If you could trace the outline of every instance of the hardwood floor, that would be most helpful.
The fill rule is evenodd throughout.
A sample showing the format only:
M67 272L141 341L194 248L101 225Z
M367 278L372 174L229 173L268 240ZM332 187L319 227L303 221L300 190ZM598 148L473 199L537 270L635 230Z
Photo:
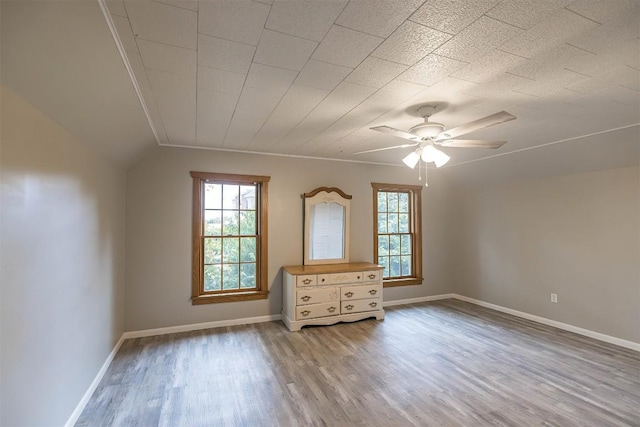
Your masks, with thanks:
M126 340L76 425L81 426L480 426L640 426L640 353L459 301L446 300L388 308L385 321L368 320L325 327L308 327L290 334L280 321Z

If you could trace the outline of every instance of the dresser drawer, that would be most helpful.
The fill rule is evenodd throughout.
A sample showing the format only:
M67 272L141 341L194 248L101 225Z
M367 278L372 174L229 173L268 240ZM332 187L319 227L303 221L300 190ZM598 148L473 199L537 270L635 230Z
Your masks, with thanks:
M365 299L350 301L341 301L341 314L345 314L361 312L378 310L382 309L382 298L371 298L369 299Z
M331 303L313 304L301 306L296 306L296 320L301 320L336 315L340 314L340 305L338 301Z
M361 282L363 277L364 272L344 272L346 273L324 274L319 274L318 276L317 283L321 285L330 285L335 284L348 283Z
M369 298L380 297L382 294L382 289L381 285L377 284L373 284L369 285L345 286L341 288L340 293L340 297L341 301L350 300L355 300Z
M296 301L297 305L311 304L335 301L339 301L340 297L337 288L332 286L328 287L298 288L296 294Z
M300 276L296 276L296 283L298 287L303 286L313 286L317 284L317 276L315 275L298 275Z
M376 271L367 271L363 272L363 281L366 282L378 282L380 278L381 274L381 273L380 269Z

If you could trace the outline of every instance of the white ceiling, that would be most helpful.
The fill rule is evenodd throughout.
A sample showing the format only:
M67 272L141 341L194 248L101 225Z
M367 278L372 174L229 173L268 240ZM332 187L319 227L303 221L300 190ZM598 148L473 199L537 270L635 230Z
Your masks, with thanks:
M118 160L131 164L154 144L307 156L399 164L409 148L359 155L353 152L402 144L404 140L368 129L382 124L405 130L420 122L416 109L424 103L441 105L431 119L451 128L505 109L519 119L469 134L464 138L509 140L498 150L443 148L453 158L446 168L461 170L483 158L488 166L509 158L530 158L536 171L565 151L557 147L603 147L620 142L627 150L611 150L619 159L605 162L609 167L639 162L640 128L640 0L220 0L116 0L2 1L2 82L85 141ZM116 36L127 61L121 59L109 25ZM135 92L140 91L144 112Z

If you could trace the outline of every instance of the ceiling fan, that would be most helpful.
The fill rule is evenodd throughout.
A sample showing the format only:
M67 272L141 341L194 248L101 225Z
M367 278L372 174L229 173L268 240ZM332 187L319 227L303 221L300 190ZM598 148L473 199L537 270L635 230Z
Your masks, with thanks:
M434 145L445 147L464 148L499 148L508 141L493 141L458 139L453 138L481 129L516 119L512 114L502 111L480 119L446 130L443 124L429 121L430 116L436 111L437 106L429 105L417 109L420 116L424 118L424 122L410 128L408 132L386 126L376 126L369 129L390 134L415 142L411 143L358 152L353 154L361 154L399 148L418 147L402 160L409 168L414 168L421 158L426 163L433 162L436 167L441 167L449 161L450 157L445 153L437 149Z

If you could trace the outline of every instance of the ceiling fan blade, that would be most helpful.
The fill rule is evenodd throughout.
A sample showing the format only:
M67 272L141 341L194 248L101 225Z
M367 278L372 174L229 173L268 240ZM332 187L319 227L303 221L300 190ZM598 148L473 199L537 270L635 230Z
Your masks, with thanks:
M471 132L477 130L495 125L516 119L517 118L510 113L503 111L459 126L445 131L436 136L436 140L439 141L457 137Z
M437 141L434 143L443 147L466 148L488 148L495 149L500 147L508 141L494 141L472 140L445 140L443 141Z
M363 151L352 153L355 155L368 153L382 151L393 149L402 148L414 147L420 144L418 143L414 143L412 144L405 144L388 147L381 148Z
M373 127L369 129L381 132L391 134L398 137L414 141L422 141L422 138L418 136L411 133L400 130L387 126L380 126L376 127Z

